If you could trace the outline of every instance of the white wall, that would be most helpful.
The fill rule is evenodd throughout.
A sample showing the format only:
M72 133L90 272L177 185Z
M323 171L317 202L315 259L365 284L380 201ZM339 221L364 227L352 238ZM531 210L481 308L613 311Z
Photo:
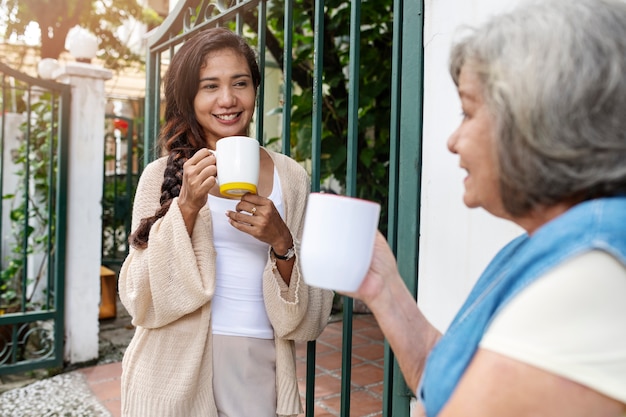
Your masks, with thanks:
M514 6L519 0L426 0L425 7L424 47L425 51L425 73L423 171L419 281L418 302L424 313L439 330L445 330L476 280L494 253L513 237L519 235L522 230L512 223L496 218L481 209L469 209L462 203L464 171L459 168L459 159L447 150L446 141L461 120L461 109L455 86L448 73L448 58L450 47L460 25L478 25L489 16Z

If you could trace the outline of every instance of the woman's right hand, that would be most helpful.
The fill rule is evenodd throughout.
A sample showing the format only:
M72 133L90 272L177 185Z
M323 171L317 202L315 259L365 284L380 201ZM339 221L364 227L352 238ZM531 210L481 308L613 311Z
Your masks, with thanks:
M216 178L217 172L215 156L208 149L204 148L199 150L183 164L183 176L181 189L179 197L178 204L183 215L189 233L191 234L197 213L206 204L209 192L216 184Z
M389 280L397 278L401 280L397 266L395 257L384 236L379 230L378 230L374 246L372 258L369 269L359 289L354 293L345 293L345 295L362 300L368 305L376 301L376 298L382 294L385 287L389 284Z

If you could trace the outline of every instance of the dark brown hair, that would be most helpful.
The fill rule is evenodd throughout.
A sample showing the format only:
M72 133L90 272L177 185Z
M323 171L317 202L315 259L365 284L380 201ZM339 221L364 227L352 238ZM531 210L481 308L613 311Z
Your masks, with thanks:
M255 89L259 86L261 77L255 53L243 37L225 28L218 27L202 31L185 41L173 57L163 80L163 87L165 99L165 107L164 124L160 131L159 142L161 146L169 155L161 189L160 207L153 216L142 219L138 227L129 238L130 244L136 248L147 248L149 233L153 224L167 213L173 199L179 195L182 184L183 165L195 152L206 146L206 138L202 128L195 117L194 100L198 90L200 71L208 54L219 50L230 49L242 55L248 63Z

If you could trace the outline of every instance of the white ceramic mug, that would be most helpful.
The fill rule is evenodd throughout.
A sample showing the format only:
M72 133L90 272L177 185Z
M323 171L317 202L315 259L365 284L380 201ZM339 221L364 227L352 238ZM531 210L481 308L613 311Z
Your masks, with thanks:
M305 216L304 227L300 250L300 263L304 280L309 285L332 290L352 292L359 288L370 266L380 213L380 204L367 200L326 193L313 193L309 195Z
M245 136L230 136L219 139L216 143L216 151L210 150L216 157L217 173L217 179L220 192L222 195L230 198L239 198L246 193L249 192L256 194L257 190L259 174L260 150L259 144L256 139Z

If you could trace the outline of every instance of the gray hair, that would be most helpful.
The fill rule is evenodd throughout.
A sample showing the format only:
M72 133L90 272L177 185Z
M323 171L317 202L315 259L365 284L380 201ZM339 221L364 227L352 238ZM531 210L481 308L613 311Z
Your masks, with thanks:
M566 200L578 201L626 193L626 0L542 0L525 3L512 12L495 17L457 43L452 49L449 70L456 85L462 68L466 68L479 76L485 101L494 118L500 176L501 193L505 209L514 216L524 215L537 206L548 206Z

